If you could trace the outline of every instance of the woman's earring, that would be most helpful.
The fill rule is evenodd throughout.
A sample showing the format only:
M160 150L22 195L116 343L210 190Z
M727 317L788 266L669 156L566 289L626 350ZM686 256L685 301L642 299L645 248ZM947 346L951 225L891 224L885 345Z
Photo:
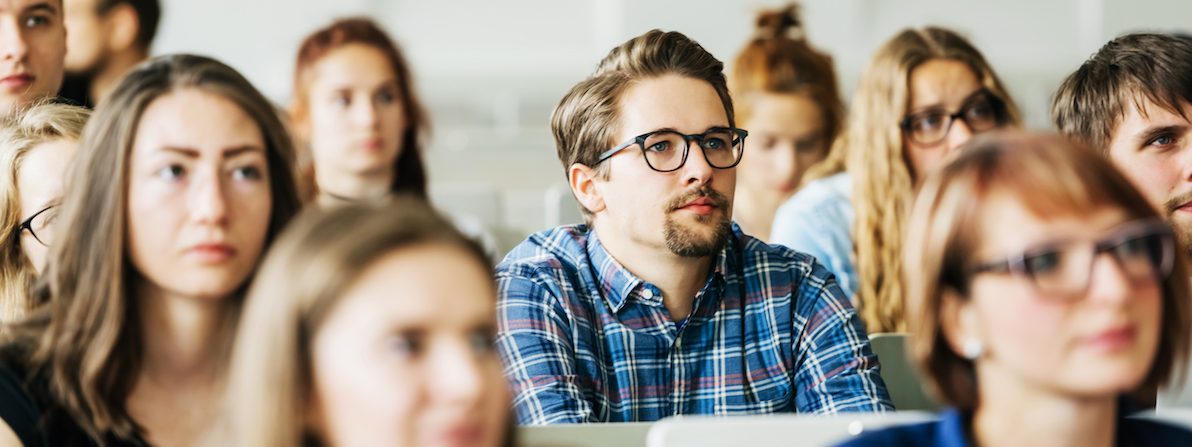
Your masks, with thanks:
M984 351L984 346L980 341L974 338L968 338L963 344L962 350L963 357L971 361L974 361L981 357Z

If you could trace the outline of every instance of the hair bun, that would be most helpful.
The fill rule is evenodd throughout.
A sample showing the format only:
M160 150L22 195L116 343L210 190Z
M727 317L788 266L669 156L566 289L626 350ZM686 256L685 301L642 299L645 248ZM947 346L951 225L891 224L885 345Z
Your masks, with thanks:
M792 3L782 9L766 10L758 14L756 21L755 39L769 39L788 38L794 40L804 40L804 32L802 20L800 16L800 6L796 3Z

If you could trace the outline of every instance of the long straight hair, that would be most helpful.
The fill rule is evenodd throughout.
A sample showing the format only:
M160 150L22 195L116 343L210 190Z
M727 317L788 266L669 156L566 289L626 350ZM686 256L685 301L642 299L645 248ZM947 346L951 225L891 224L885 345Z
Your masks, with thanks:
M422 200L415 197L398 197L392 201L342 205L330 209L312 208L295 221L265 258L260 273L250 289L248 302L240 326L241 335L235 345L227 392L228 400L221 428L236 446L293 446L322 444L309 430L307 416L312 403L313 377L310 347L324 320L336 308L341 296L368 266L390 253L418 246L435 245L447 250L462 250L491 275L489 260L479 245L461 234Z
M61 236L51 248L50 260L36 295L44 305L19 329L18 348L24 347L28 373L47 383L54 406L101 446L108 438L133 439L140 430L124 405L137 378L143 355L138 309L133 295L136 273L127 253L128 224L126 199L129 186L129 161L139 121L147 107L157 99L177 90L195 89L227 99L241 108L258 126L265 140L272 204L266 246L298 210L300 205L294 181L292 145L275 109L247 80L233 69L213 59L188 54L155 58L129 73L99 108L85 129L79 154L70 176L58 223ZM217 342L230 346L236 323L230 322ZM234 309L227 315L238 316L242 292L226 303Z
M852 176L855 217L853 236L859 286L856 299L858 309L870 332L902 332L906 330L902 273L903 224L908 214L915 183L907 163L900 124L911 100L909 88L910 72L923 63L936 58L966 63L985 89L1005 103L1009 125L1017 126L1019 122L1017 107L984 57L971 43L953 31L935 27L901 31L878 50L862 77L852 102L846 132L833 150L846 160L846 167Z

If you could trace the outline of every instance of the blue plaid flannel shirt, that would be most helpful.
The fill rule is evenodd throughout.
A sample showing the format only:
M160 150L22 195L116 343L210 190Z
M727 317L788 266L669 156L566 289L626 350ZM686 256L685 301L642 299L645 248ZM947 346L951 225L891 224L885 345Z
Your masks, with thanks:
M717 258L705 284L694 300L692 313L684 322L672 322L659 289L626 271L604 248L595 233L583 225L563 226L535 234L513 250L497 268L499 333L496 342L514 397L514 406L519 424L652 421L679 414L726 415L730 414L872 412L893 410L860 318L829 273L808 256L783 247L768 245L746 235L734 224L731 240Z

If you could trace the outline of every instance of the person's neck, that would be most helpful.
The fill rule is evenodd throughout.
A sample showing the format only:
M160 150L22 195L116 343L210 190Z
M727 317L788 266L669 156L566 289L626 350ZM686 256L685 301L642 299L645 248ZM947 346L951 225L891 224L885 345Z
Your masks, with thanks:
M690 315L695 296L706 282L714 256L708 256L696 258L679 256L662 247L647 247L623 237L621 231L601 231L602 225L595 225L595 230L606 251L623 267L636 276L660 289L663 294L662 299L673 321L682 321Z
M782 205L785 199L777 194L761 192L739 187L733 203L733 218L741 228L744 233L764 242L769 242L772 226L778 207Z
M147 51L140 49L130 49L126 51L114 53L108 56L102 68L95 73L90 84L90 95L95 104L99 103L112 92L127 72L140 63L148 59Z
M1068 396L1060 396L1034 388L1023 388L1019 382L1006 387L990 378L983 377L979 382L980 403L973 416L972 433L978 447L1033 447L1037 446L1074 447L1111 447L1114 443L1117 426L1117 398L1113 396L1091 399L1079 399Z
M331 203L347 201L362 201L382 198L390 194L393 180L393 174L391 170L381 170L384 172L356 174L340 174L316 170L315 174L320 197L320 203Z
M177 295L148 284L142 283L138 288L138 303L143 351L140 378L155 383L210 385L219 380L226 355L223 332L229 330L234 323L228 320L231 310L229 303L230 297L215 299Z

